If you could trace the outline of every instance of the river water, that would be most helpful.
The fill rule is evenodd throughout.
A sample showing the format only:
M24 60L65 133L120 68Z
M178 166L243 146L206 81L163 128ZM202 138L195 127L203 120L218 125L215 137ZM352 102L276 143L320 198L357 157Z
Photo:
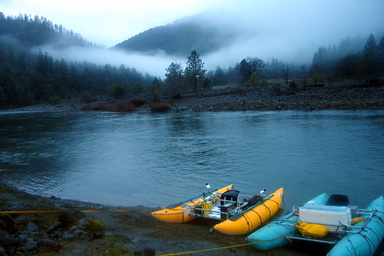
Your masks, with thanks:
M365 207L374 199L384 194L384 111L319 111L311 112L283 111L277 112L188 112L162 114L138 113L129 114L97 112L0 112L0 181L32 193L123 207L142 205L146 207L164 207L202 193L207 182L215 189L231 183L245 195L257 194L262 188L272 192L281 187L286 188L284 210L289 210L323 192L349 195L351 203Z

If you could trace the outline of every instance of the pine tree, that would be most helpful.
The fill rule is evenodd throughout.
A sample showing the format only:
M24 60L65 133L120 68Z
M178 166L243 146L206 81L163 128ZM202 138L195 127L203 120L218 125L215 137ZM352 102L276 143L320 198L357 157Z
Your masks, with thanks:
M166 77L165 83L169 92L175 95L180 94L180 92L182 81L183 76L182 75L182 69L181 64L176 63L172 62L166 70L165 78Z
M366 43L364 47L363 55L364 67L365 71L369 74L374 74L374 75L378 73L379 60L378 58L377 43L375 38L373 34L371 34L368 38Z
M185 71L187 79L193 82L194 87L194 91L197 92L198 87L198 83L201 82L202 83L205 77L205 74L206 70L204 70L204 63L201 59L198 53L194 50L193 50L188 58L187 63L186 61L187 66Z
M384 36L382 36L377 46L377 51L379 63L379 74L383 75L384 73Z

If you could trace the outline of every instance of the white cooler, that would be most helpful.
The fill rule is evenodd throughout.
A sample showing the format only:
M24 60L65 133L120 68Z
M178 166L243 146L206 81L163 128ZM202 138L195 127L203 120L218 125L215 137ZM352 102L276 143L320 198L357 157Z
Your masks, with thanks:
M327 226L329 232L335 232L338 228L338 226L342 225L346 225L350 226L352 218L351 209L346 206L339 206L317 205L306 205L299 209L299 220L302 222L321 224Z

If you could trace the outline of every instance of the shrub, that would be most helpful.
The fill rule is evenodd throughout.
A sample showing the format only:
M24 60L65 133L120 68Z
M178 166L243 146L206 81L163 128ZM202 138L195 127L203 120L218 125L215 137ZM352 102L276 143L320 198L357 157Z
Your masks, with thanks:
M83 220L83 221L81 229L82 229L85 231L94 239L103 237L105 232L105 226L99 221L95 219L89 218L87 218Z
M111 87L111 95L116 99L118 99L124 97L126 92L125 93L125 88L120 84L116 84Z

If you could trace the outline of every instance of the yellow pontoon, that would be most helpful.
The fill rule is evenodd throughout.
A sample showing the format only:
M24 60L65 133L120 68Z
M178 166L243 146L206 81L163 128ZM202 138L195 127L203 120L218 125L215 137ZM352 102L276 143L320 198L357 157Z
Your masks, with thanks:
M185 223L199 217L221 220L221 222L212 228L226 235L239 235L246 234L252 231L268 220L277 213L283 200L284 189L282 187L268 196L263 197L258 195L250 198L239 199L239 190L234 190L232 184L228 186L215 190L185 201L174 207L152 212L153 216L163 221L177 223Z
M163 221L177 223L183 223L188 222L196 218L198 216L194 212L194 210L203 204L205 200L206 195L205 194L189 199L181 203L177 206L172 208L168 208L152 212L153 216ZM220 195L232 189L234 185L229 185L228 186L215 190L212 194L218 195L214 198L219 200Z

